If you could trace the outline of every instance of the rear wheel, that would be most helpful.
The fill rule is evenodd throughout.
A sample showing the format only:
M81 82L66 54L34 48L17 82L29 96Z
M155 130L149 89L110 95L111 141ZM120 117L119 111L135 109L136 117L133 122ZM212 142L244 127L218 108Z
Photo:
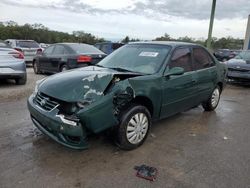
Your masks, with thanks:
M63 72L69 70L68 66L64 64L64 65L61 66L60 71L61 72Z
M134 149L143 144L148 134L151 124L151 116L147 108L143 106L139 105L133 105L125 111L123 113L121 116L120 120L120 124L118 128L118 144L120 148L128 150Z
M205 111L213 111L218 105L220 98L221 91L218 85L213 91L211 95L208 100L202 103L202 105Z

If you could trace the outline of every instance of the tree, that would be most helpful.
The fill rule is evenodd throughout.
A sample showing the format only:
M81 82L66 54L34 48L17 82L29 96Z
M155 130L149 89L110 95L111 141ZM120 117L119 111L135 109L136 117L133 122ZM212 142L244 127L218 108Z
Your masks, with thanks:
M169 34L165 33L164 36L158 37L153 40L157 41L170 41L174 40L171 38Z
M129 36L126 36L122 41L122 43L128 43L130 41Z
M98 42L103 42L104 40L103 38L99 38L89 33L85 33L84 31L75 31L71 34L63 32L54 31L50 30L45 26L41 24L37 23L32 24L18 25L16 22L12 21L8 21L6 22L1 22L0 25L0 39L4 40L7 39L11 38L16 39L29 39L34 40L40 43L40 42L47 43L69 42L79 42L91 44L94 44Z

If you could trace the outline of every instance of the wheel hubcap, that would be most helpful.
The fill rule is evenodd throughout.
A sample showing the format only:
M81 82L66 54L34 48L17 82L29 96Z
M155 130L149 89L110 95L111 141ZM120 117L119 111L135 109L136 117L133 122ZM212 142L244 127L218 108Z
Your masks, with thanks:
M68 69L64 66L62 69L62 72L66 71Z
M220 92L218 88L216 88L213 93L212 95L211 102L213 107L217 106L217 105L219 101L220 96Z
M137 144L141 142L146 135L148 130L148 120L147 116L143 113L137 113L131 118L127 126L127 128L126 135L129 142L133 144Z

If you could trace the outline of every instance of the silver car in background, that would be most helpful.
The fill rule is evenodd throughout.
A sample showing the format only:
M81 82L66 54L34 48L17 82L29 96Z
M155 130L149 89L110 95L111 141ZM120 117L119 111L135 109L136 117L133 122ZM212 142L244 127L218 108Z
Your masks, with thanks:
M42 52L42 50L37 42L33 40L20 40L12 39L8 39L4 41L9 44L11 47L20 52L23 53L25 62L28 64L32 64L34 57L38 54Z
M5 43L0 41L0 81L4 79L15 79L17 85L24 85L26 82L27 76L26 69L26 65L24 59L24 57L22 53L16 50L11 48L6 44Z

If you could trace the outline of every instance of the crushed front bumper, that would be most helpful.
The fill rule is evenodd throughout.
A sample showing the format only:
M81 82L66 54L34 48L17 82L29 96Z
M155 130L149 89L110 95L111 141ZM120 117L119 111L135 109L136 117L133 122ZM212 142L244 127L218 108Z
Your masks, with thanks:
M88 148L87 137L86 131L84 126L79 122L74 126L63 122L59 116L57 116L58 112L58 109L56 108L50 111L46 111L39 107L34 101L34 95L31 95L28 100L28 108L30 112L31 118L36 127L42 132L57 142L63 145L73 149L86 149Z

